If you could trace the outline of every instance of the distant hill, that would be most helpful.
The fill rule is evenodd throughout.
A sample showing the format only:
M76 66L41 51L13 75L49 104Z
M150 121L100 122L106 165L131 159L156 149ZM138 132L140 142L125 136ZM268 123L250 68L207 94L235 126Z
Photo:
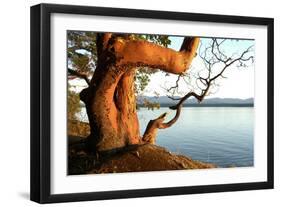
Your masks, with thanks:
M201 104L198 104L198 102L195 98L191 98L185 101L184 106L198 106L196 107L205 106L250 106L248 107L254 106L254 99L252 98L245 99L231 98L208 98L203 100ZM140 97L138 97L137 103L141 106L143 102L141 101L145 99L149 101L150 102L156 102L160 103L160 106L170 106L175 104L179 102L177 100L173 100L165 96L156 97L142 96Z

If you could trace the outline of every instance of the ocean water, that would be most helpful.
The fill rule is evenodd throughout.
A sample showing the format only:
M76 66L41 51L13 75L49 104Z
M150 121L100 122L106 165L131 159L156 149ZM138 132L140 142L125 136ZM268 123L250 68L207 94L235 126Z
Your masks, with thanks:
M253 166L253 146L254 142L253 138L254 126L254 111L252 107L184 107L180 117L174 125L167 129L159 130L157 141L158 145L166 147L172 152L182 154L189 156L193 159L207 162L214 163L220 167L232 167ZM167 108L162 108L153 111L142 108L138 112L142 134L144 132L146 125L150 119L154 119L161 114L165 112L170 111L169 117L173 117L175 112L170 110Z
M174 153L183 154L192 158L192 159L216 164L219 167L240 167L253 166L254 162L254 153L253 148L254 142L253 138L254 126L254 108L250 107L184 107L182 110L181 115L177 122L170 128L159 130L156 143ZM141 108L138 112L141 134L145 131L146 126L149 120L157 118L160 115L165 112L170 112L166 119L168 120L174 116L175 111L169 110L169 108L161 107L160 109L150 110L143 108ZM85 121L85 111L83 110L81 114L82 117Z

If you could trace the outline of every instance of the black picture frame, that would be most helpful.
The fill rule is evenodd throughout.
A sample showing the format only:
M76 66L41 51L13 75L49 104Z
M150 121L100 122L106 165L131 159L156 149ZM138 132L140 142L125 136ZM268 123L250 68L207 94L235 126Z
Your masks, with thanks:
M202 14L159 11L111 8L80 6L65 5L45 4L40 4L31 7L31 70L31 150L30 155L31 159L30 190L30 200L42 203L64 202L128 198L154 196L160 196L186 194L204 193L263 189L269 189L273 188L274 168L274 156L273 138L274 126L273 122L274 118L274 107L273 103L274 89L273 67L274 25L274 20L270 18ZM51 167L50 156L50 135L51 107L50 103L51 97L50 51L50 15L53 13L60 13L122 17L145 18L168 20L182 20L198 22L215 23L226 23L256 25L263 25L267 27L267 73L268 77L267 82L267 115L267 181L263 182L255 182L232 184L226 184L180 187L174 187L147 189L125 190L118 191L92 192L68 194L50 194L50 171Z

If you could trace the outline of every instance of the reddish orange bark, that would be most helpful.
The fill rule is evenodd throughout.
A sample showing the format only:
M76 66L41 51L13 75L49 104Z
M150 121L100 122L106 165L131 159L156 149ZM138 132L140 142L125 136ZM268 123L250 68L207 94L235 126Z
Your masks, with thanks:
M179 52L172 49L166 48L147 41L141 40L124 40L118 37L113 46L115 50L118 60L117 65L120 66L132 65L141 66L143 65L152 68L160 69L166 72L176 74L180 74L188 70L192 60L196 53L199 42L199 38L190 38L189 44L182 48Z
M81 100L85 102L91 129L91 133L88 139L88 146L90 150L99 152L115 150L121 148L134 144L140 144L144 142L154 142L158 128L164 128L169 126L163 123L165 116L160 117L148 126L143 139L141 138L139 130L139 125L136 108L136 101L134 87L134 79L135 71L138 66L146 66L151 68L160 69L169 73L180 74L186 71L189 67L193 58L196 54L196 52L199 42L199 38L186 38L180 51L176 51L162 47L146 41L140 41L128 39L108 33L103 34L99 34L97 39L98 63L95 72L88 88L84 89L80 94Z

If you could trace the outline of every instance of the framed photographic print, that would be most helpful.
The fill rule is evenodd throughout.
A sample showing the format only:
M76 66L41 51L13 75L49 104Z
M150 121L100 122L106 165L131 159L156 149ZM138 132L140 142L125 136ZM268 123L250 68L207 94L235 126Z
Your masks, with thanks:
M273 188L273 19L269 18L233 16L110 8L47 4L41 4L31 7L31 200L43 203L111 199L231 191Z

